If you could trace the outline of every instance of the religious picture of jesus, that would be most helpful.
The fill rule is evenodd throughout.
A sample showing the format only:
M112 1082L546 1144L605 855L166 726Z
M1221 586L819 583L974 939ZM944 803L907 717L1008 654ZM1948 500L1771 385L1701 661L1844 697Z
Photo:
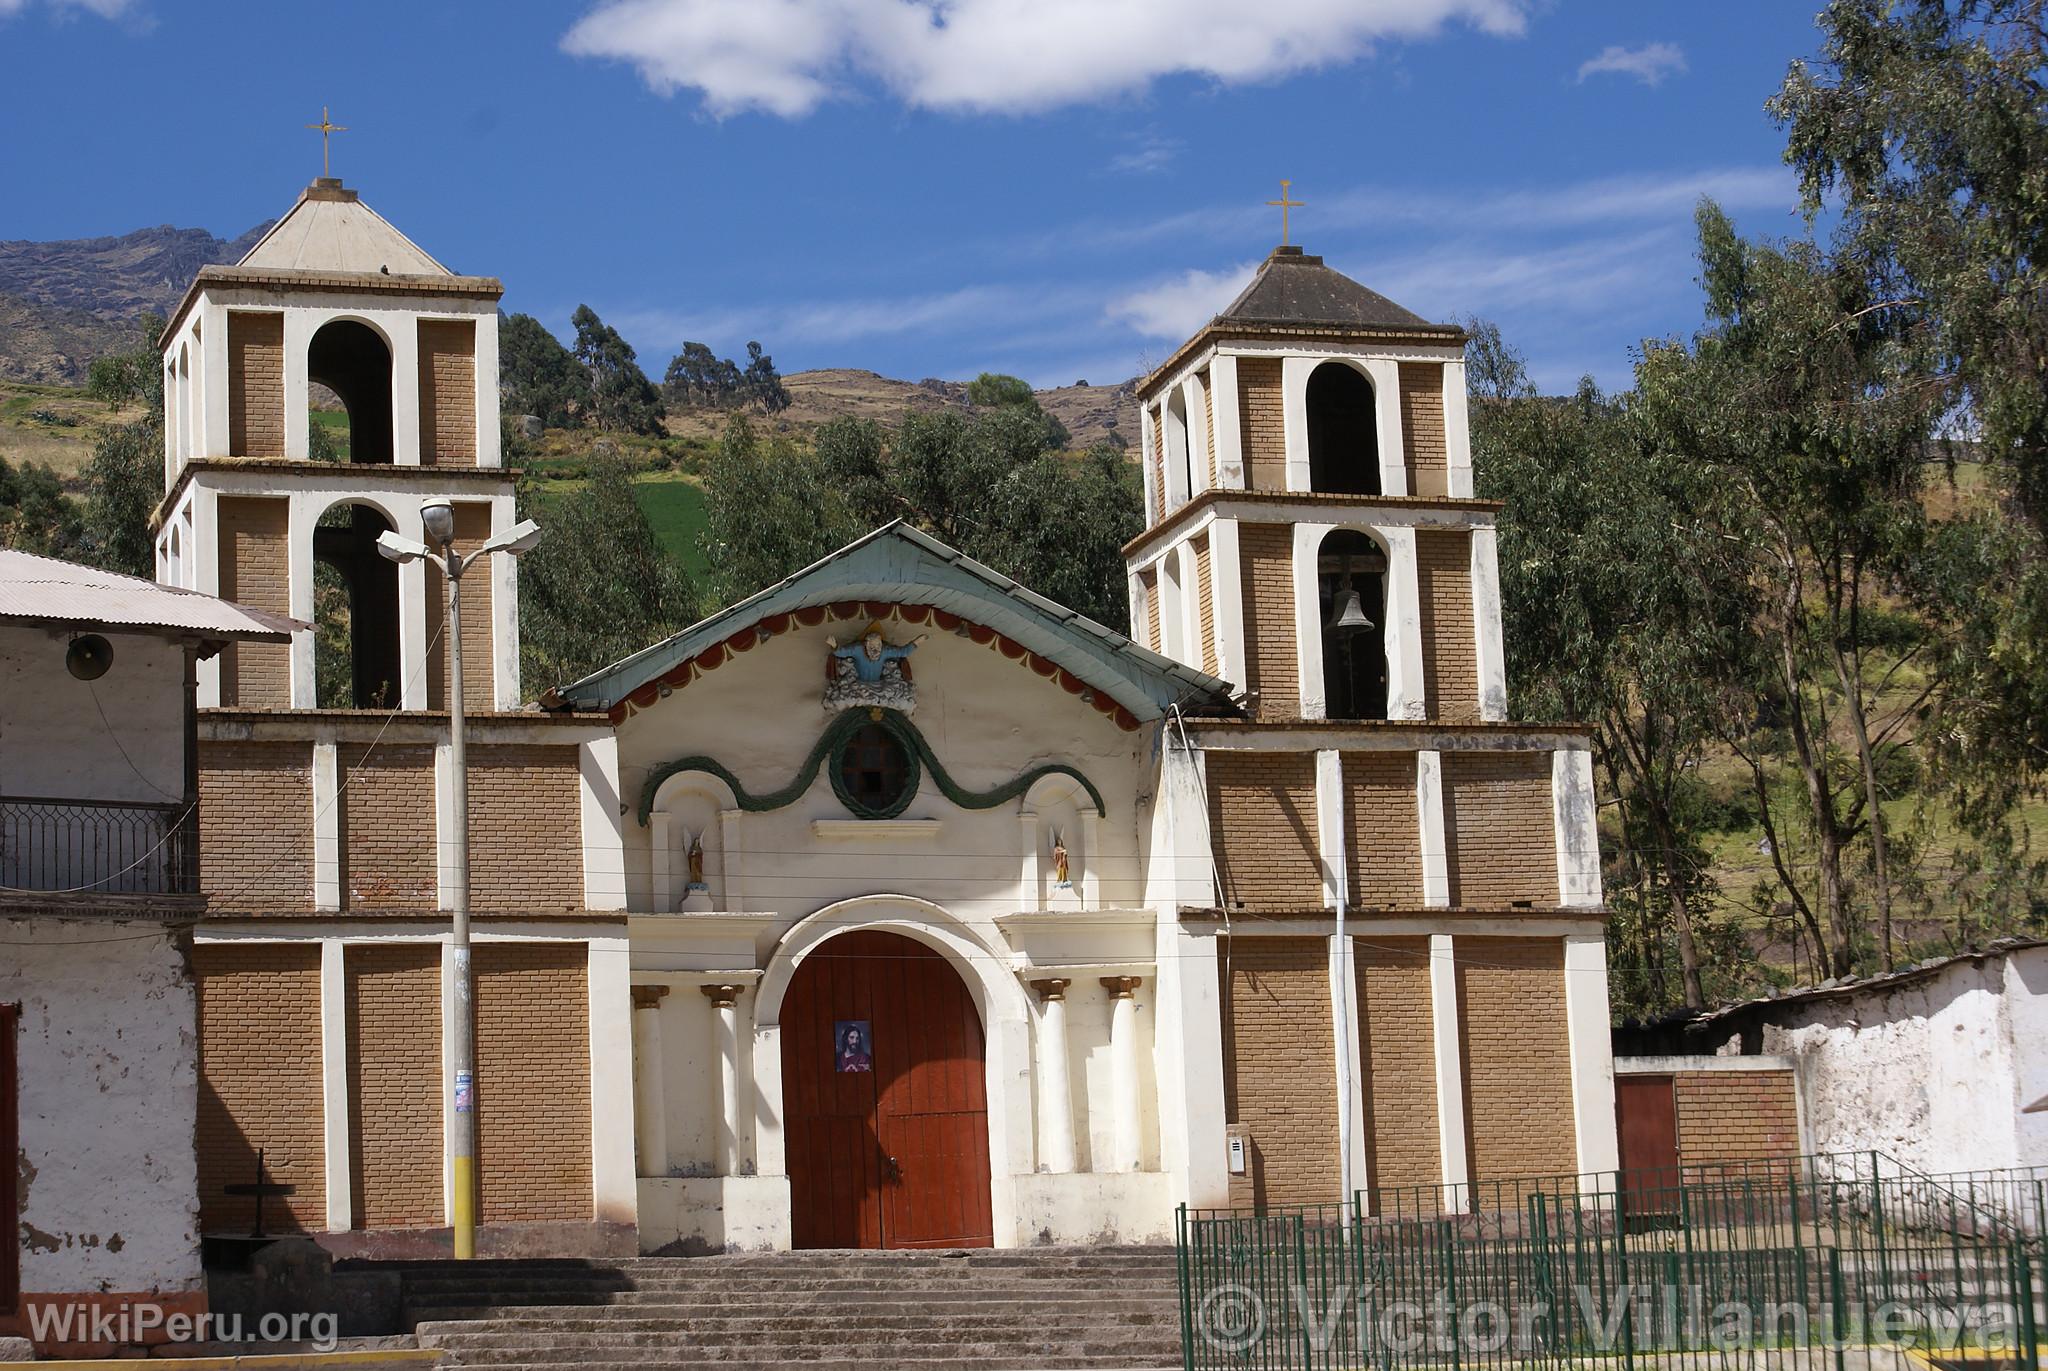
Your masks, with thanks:
M864 1073L872 1071L872 1048L869 1022L864 1020L836 1021L834 1027L834 1051L835 1073Z

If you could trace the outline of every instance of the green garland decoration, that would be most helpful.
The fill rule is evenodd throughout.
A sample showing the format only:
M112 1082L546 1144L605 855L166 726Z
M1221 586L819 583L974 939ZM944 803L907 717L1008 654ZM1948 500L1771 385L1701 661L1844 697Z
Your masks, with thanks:
M843 711L829 724L788 785L762 794L751 793L734 773L711 756L699 755L677 759L655 769L644 784L637 815L642 827L648 824L657 790L669 777L685 771L702 771L717 777L731 789L740 808L748 812L769 812L792 804L808 791L828 757L835 755L856 730L871 722L878 722L905 747L911 761L902 798L885 812L863 810L848 797L836 767L831 775L836 795L857 818L874 819L896 817L916 795L920 782L920 763L928 768L941 793L959 808L979 810L993 808L1019 796L1044 777L1057 774L1070 777L1085 789L1099 816L1106 816L1106 805L1094 784L1076 768L1055 762L1032 768L987 791L971 791L959 785L946 771L919 730L900 711L857 707Z

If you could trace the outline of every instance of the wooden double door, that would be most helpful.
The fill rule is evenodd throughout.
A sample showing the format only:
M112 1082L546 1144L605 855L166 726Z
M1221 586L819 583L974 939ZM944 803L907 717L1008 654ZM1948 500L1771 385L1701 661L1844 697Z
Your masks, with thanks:
M798 1248L893 1248L990 1246L992 1226L983 1026L967 988L949 963L929 947L906 936L858 930L831 938L806 957L793 976L781 1014L786 1155L791 1187L793 1245Z

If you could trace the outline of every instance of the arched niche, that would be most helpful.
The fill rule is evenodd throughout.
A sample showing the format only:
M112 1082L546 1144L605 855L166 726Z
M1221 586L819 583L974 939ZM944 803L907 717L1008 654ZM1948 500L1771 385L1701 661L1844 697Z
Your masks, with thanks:
M648 819L652 897L657 912L673 912L692 900L691 854L694 847L700 851L704 899L712 909L732 908L728 886L729 858L726 841L727 815L737 813L737 801L729 786L709 772L687 771L668 777L656 792Z
M400 627L398 566L377 552L377 538L395 527L388 514L370 501L346 499L331 504L318 518L313 533L315 656L315 699L320 708L392 709L401 703L403 686Z
M1305 402L1311 490L1320 493L1375 495L1382 493L1376 396L1372 382L1362 370L1346 361L1330 360L1315 367L1307 381Z
M1024 846L1024 900L1026 908L1095 908L1100 887L1098 843L1099 825L1093 799L1073 777L1058 774L1042 777L1029 788L1022 800L1020 836ZM1064 847L1068 875L1063 888L1058 872L1058 847Z
M393 374L392 350L383 335L371 326L357 319L339 318L328 321L315 332L308 346L307 373L309 381L326 387L339 398L348 415L348 460L354 463L389 464L394 461Z
M1355 529L1335 529L1319 545L1317 563L1318 611L1320 616L1326 716L1333 719L1384 719L1388 717L1389 667L1386 643L1388 556L1386 549L1368 534Z

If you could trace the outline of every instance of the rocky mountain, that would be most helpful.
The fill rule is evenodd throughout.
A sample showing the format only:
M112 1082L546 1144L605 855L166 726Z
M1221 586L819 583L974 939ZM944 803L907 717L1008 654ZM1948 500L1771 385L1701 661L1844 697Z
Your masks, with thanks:
M0 378L72 384L82 379L93 357L132 346L137 318L146 312L168 313L200 266L237 261L270 225L263 224L229 242L205 230L160 226L119 236L41 242L0 240Z

